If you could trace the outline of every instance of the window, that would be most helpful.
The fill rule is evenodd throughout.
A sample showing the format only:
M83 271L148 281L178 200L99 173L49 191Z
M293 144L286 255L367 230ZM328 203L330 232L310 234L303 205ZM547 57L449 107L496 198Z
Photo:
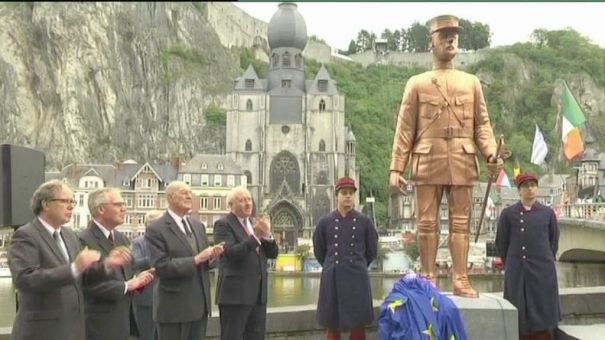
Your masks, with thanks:
M131 196L124 195L123 197L125 202L126 207L132 207L133 205L133 201Z
M125 224L130 225L131 223L131 215L127 214L125 216Z
M253 89L255 85L255 80L253 79L245 79L245 88L248 89Z
M246 103L246 110L248 111L252 111L253 109L253 104L251 99L248 99Z
M232 187L236 186L235 185L235 177L232 175L228 175L227 178L227 186Z
M203 174L202 176L201 174L201 186L208 186L209 180L209 179L207 174Z
M213 209L216 210L221 210L221 197L214 197L213 200Z
M273 67L277 67L279 63L279 57L278 55L274 53L272 56L272 65Z
M319 145L319 150L320 152L324 152L326 151L326 147L325 142L322 138L322 140L320 140Z
M78 203L79 207L83 207L84 205L84 196L83 194L79 194L79 201Z
M248 139L245 144L245 151L252 151L252 144L250 139Z
M296 54L295 57L295 66L298 68L300 68L302 64L302 58L301 54Z
M289 79L282 79L282 88L291 88L291 80Z
M326 92L328 87L328 81L326 80L319 80L318 83L318 88L320 92Z
M200 208L204 210L208 210L208 197L201 197L200 200Z
M207 169L207 162L206 164L205 162L201 164L201 169L205 169L203 170Z
M223 176L220 175L216 175L212 176L214 177L214 186L218 187L222 185L221 177Z
M184 174L183 176L183 180L186 184L190 185L191 183L191 174Z
M161 197L163 198L160 198L160 208L163 209L167 208L167 201L165 197Z
M128 179L124 179L122 183L123 186L130 186L130 180Z
M142 194L138 196L138 202L137 206L140 208L150 208L155 207L155 195L151 194Z
M224 170L224 166L223 163L218 163L217 168L219 170Z
M291 57L289 52L285 52L283 55L283 60L282 65L285 67L290 67L291 65Z
M325 103L324 99L321 99L319 103L319 111L321 112L325 111L326 107L326 103Z
M74 224L75 228L78 228L80 225L80 214L76 213L78 214L75 214Z
M244 173L246 177L246 181L247 185L251 185L252 183L252 175L250 171L246 170L245 172L244 170Z

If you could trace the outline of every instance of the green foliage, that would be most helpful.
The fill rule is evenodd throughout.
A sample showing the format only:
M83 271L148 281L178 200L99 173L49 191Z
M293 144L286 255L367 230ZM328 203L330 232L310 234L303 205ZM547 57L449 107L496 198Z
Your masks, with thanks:
M208 3L195 1L194 3L193 1L193 5L198 12L202 17L205 17L206 15L207 8L207 4Z
M407 245L406 246L404 250L405 253L409 256L412 261L415 261L419 256L419 252L418 243L416 242L414 242Z
M205 110L206 114L206 118L208 123L222 126L226 125L226 110L225 110L219 106L214 103L211 103Z
M309 258L310 254L310 246L305 244L301 244L296 246L294 252L301 261L303 261Z
M268 63L258 60L254 56L254 54L251 49L247 48L243 48L240 53L240 67L244 72L251 63L256 72L259 78L266 78L268 71L269 66Z

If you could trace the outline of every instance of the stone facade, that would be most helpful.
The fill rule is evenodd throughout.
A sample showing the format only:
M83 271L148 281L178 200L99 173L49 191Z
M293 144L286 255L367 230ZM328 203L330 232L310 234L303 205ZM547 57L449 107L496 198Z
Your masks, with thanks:
M281 4L268 29L268 39L271 49L268 79L259 79L255 70L250 66L242 76L238 78L228 106L226 152L242 169L247 177L248 185L259 210L270 212L276 238L282 247L288 248L296 245L298 237L310 237L318 218L334 208L334 183L339 177L347 175L357 179L355 159L355 137L345 124L345 97L341 95L326 69L322 67L312 81L306 79L302 52L307 42L306 27L294 4ZM291 36L282 32L294 32Z

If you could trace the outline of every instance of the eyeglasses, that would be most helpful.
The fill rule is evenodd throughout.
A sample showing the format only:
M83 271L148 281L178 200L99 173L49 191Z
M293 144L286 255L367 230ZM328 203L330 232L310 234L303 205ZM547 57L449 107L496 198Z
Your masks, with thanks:
M101 203L104 205L111 205L115 207L121 208L126 206L125 202L109 202L105 203Z
M67 204L74 205L77 203L75 200L71 199L53 198L54 199L49 199L48 202L57 201L58 201L64 204L69 205Z

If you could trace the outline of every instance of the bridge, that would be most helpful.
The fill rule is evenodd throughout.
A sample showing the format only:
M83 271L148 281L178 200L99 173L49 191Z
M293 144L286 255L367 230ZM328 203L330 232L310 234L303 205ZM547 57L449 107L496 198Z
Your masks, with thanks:
M554 209L559 215L560 236L559 245L558 260L566 262L605 262L605 203L584 203L582 204L574 204L562 205Z

